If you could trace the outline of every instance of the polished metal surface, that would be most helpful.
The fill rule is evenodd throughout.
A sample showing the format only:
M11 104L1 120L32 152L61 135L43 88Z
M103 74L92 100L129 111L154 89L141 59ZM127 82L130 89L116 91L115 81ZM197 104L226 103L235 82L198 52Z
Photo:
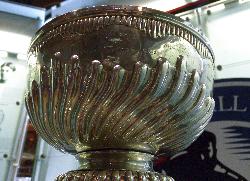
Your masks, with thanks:
M121 157L131 156L135 158L132 153L154 155L164 152L170 156L177 153L187 147L201 134L211 117L214 106L214 102L210 95L213 83L213 68L214 56L206 38L188 24L173 16L159 11L146 8L131 6L101 6L72 12L56 18L40 29L34 38L29 51L29 61L30 73L29 90L26 97L27 108L32 122L38 133L50 144L59 150L73 154L78 158L84 158L91 153L90 159L96 153L100 151L109 158L104 162L109 163L115 163L106 152L119 153L124 152ZM142 170L139 163L137 167L127 167L130 163L114 165L113 169L136 170L149 171L150 167ZM81 164L83 169L103 169L112 170L112 168L99 163L93 167L84 165L84 160Z
M167 177L159 173L155 172L148 172L128 171L120 170L116 171L112 170L94 171L89 171L85 170L87 171L72 171L62 175L58 176L57 180L60 181L82 180L95 181L100 180L111 181L115 180L120 181L118 180L125 181L129 180L140 181L148 181L146 180L153 181L174 181L172 177Z

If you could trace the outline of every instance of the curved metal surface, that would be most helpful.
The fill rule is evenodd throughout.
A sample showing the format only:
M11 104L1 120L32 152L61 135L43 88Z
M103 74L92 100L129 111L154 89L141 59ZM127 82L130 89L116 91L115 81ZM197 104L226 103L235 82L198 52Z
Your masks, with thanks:
M154 154L159 150L164 150L164 152L174 153L184 146L183 142L190 144L202 131L209 120L212 113L214 103L212 99L206 95L206 88L204 84L199 84L199 74L195 71L188 73L186 70L186 64L181 60L177 61L176 67L171 66L167 61L158 61L157 66L152 68L140 62L136 63L131 71L127 71L118 65L105 69L105 65L96 60L92 62L89 73L84 73L80 66L79 61L72 64L62 64L58 61L52 60L50 70L43 67L40 70L40 82L33 81L31 89L26 98L27 108L32 122L42 137L49 143L58 149L74 153L90 150L111 149L127 149L153 153Z
M49 23L39 30L31 45L29 53L30 78L29 89L26 98L26 105L32 122L38 133L50 144L60 150L74 154L91 151L112 150L122 150L142 152L152 154L168 153L170 157L188 146L201 134L211 117L214 106L214 102L210 95L213 83L213 66L214 58L211 48L204 37L180 19L166 13L146 8L129 6L104 6L75 11L59 17Z
M173 178L165 176L164 176L161 174L154 172L150 172L130 171L118 171L111 170L107 171L71 171L66 174L63 174L57 177L56 180L57 181L62 181L81 180L132 180L145 181L149 180L162 181L174 181Z

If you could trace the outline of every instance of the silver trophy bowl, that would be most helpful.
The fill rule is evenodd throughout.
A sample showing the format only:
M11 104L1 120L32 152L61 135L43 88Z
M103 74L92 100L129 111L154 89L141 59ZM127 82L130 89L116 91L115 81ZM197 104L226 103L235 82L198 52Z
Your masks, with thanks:
M74 155L80 162L79 170L69 172L58 177L57 180L124 180L132 178L136 180L172 180L171 178L152 171L152 160L158 155L163 153L171 156L181 151L187 147L200 135L211 118L214 106L214 102L210 95L212 90L214 73L214 56L209 44L203 35L181 19L169 14L148 8L131 6L102 6L77 10L58 17L41 28L34 37L29 50L29 65L30 73L29 86L26 97L27 109L32 123L39 134L44 140L57 149Z

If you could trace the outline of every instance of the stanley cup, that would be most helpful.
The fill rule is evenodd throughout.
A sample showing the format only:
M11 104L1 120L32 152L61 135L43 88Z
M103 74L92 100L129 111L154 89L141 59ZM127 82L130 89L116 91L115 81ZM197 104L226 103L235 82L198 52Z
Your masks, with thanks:
M60 151L74 155L80 164L80 169L60 175L55 179L59 181L80 180L136 180L140 181L155 180L174 180L170 177L153 171L152 162L157 156L164 153L170 157L188 147L201 134L211 118L214 107L214 102L210 95L212 90L214 73L214 55L206 38L189 24L172 15L159 11L142 7L130 6L102 6L77 10L55 18L40 29L34 37L29 50L29 86L26 96L26 105L31 121L39 135L48 143Z

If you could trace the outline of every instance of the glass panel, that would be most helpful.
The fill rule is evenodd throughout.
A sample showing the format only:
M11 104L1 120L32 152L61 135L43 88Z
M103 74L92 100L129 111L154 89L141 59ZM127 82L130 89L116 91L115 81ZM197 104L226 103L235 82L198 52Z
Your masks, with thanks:
M217 70L217 78L247 77L250 77L250 55L249 46L250 38L249 34L250 30L249 18L250 14L250 3L246 3L242 4L236 5L233 7L224 6L224 9L215 12L211 11L211 14L207 16L207 30L209 38L215 53Z
M42 179L47 180L53 180L59 175L68 171L78 169L79 164L78 163L76 159L71 155L60 152L47 144L47 143L42 140L40 140L37 150L35 169L32 177L34 181L38 181Z
M31 123L28 123L28 125L26 131L26 136L23 149L19 167L17 175L18 179L26 179L31 178L35 159L35 155L38 138L37 134L34 129Z
M27 71L26 62L23 60L19 60L15 57L18 55L8 53L4 54L3 51L0 58L0 171L0 180L7 180L9 169L16 161L16 149L18 146L18 139L21 140L20 137L22 131L19 132L18 129L23 127L24 122L24 118L21 118L23 114L24 100L24 94L26 87L27 75Z

